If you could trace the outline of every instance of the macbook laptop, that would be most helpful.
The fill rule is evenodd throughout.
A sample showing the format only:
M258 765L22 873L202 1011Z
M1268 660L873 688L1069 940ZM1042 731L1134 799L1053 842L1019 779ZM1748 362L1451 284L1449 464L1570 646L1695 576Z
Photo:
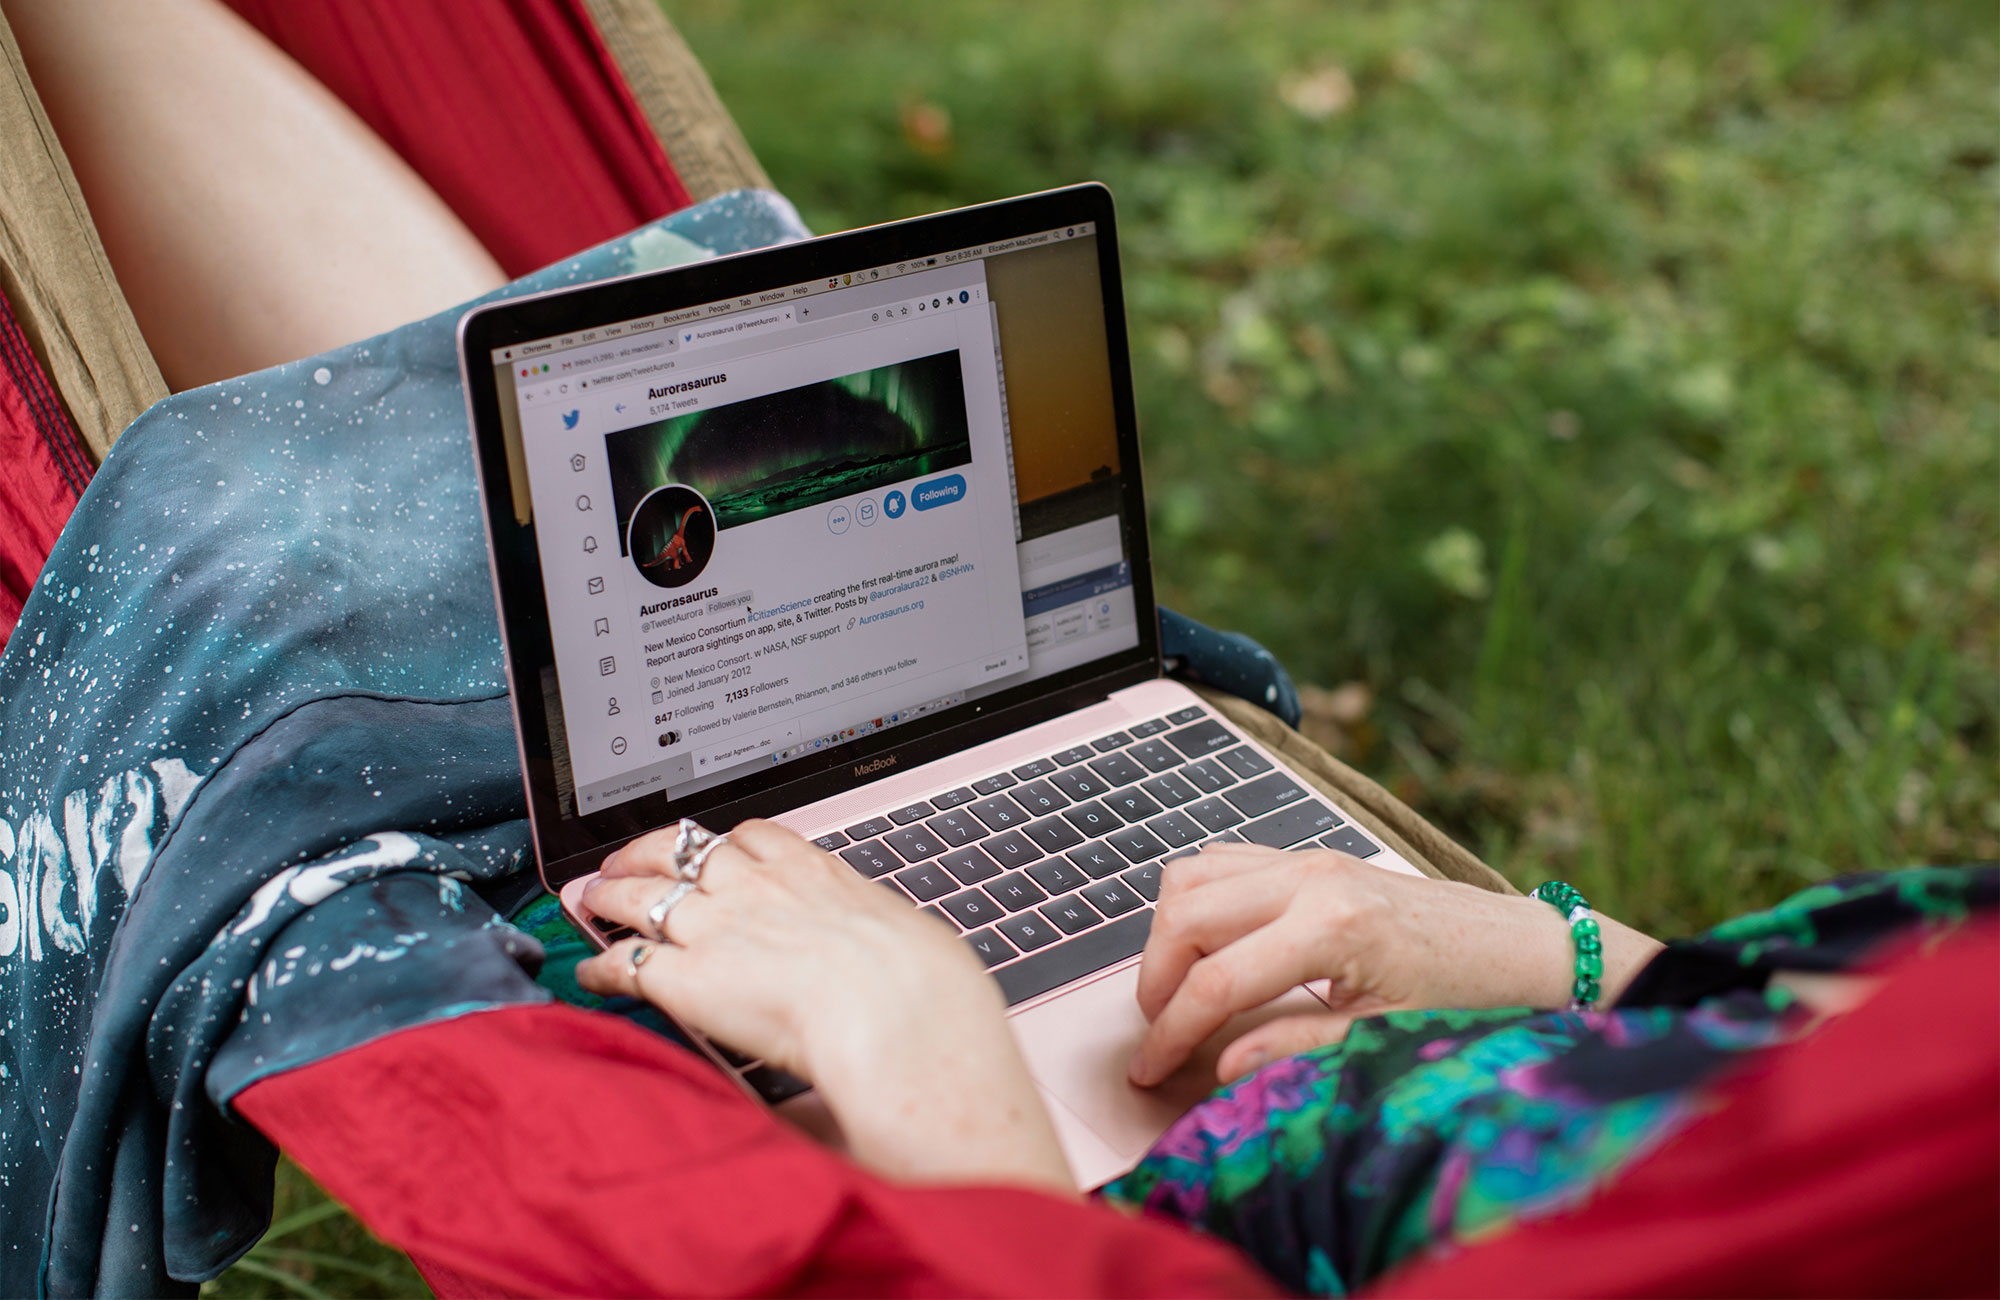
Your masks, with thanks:
M1164 863L1218 841L1343 850L1393 870L1415 871L1314 788L1161 671L1112 200L1103 186L1085 185L478 308L460 323L460 349L533 834L542 879L598 944L622 934L581 905L581 887L613 848L685 816L721 831L752 815L785 823L964 938L1005 992L1015 1032L1082 1187L1124 1172L1185 1107L1214 1086L1214 1053L1240 1022L1160 1090L1131 1088L1123 1066L1146 1028L1133 996ZM690 1037L754 1095L816 1132L828 1122L806 1084L691 1032ZM1318 1006L1303 987L1255 1017Z

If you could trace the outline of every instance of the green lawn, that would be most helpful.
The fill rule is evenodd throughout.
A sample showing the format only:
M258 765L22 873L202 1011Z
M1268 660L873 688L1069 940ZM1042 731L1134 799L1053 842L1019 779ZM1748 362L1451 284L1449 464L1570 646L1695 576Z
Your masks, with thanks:
M826 231L1094 177L1119 196L1158 580L1168 604L1266 641L1315 692L1313 730L1525 885L1559 875L1619 916L1678 933L1846 870L2000 857L2000 48L1990 4L1246 3L722 3L668 5L775 180ZM297 1259L277 1262L332 1292L368 1280ZM382 1261L348 1224L348 1256Z

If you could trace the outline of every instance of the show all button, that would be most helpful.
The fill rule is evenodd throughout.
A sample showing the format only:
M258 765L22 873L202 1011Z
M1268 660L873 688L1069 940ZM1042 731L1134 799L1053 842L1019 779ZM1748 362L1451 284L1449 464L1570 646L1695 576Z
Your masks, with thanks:
M922 511L957 502L967 494L967 483L961 474L953 473L915 486L910 492L911 502L915 509Z

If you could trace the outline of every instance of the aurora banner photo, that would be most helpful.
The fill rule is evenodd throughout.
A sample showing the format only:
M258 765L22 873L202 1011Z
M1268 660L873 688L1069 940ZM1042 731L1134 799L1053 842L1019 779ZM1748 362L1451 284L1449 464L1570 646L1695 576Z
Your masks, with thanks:
M637 528L632 521L642 502L667 484L686 485L707 501L715 532L970 463L970 436L959 352L952 350L761 395L612 433L605 437L621 550L648 557L674 546L680 521L673 512L640 512Z

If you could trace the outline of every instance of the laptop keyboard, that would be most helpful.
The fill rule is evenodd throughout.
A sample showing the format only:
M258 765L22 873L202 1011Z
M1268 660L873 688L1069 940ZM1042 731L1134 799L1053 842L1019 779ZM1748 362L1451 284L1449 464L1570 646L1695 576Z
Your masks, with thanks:
M1191 706L820 836L813 842L960 933L998 981L1010 1007L1144 951L1164 864L1214 843L1245 842L1283 849L1331 848L1367 859L1382 849L1200 707ZM761 1065L744 1076L770 1102L781 1100L807 1085Z
M1012 1006L1144 950L1163 864L1215 842L1248 842L1276 848L1334 848L1365 859L1381 848L1200 707L1191 707L994 774L972 783L820 837L814 842L960 932L998 981Z

